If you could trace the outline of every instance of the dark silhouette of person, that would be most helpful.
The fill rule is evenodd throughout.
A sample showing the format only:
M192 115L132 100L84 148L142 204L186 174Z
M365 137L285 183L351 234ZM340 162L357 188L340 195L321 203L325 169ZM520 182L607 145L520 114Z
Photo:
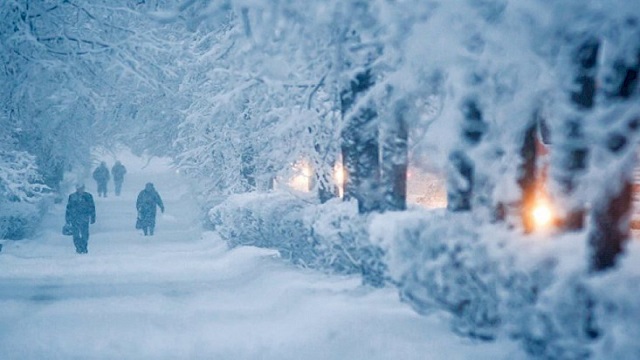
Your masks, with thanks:
M138 195L136 203L136 207L138 212L138 219L140 220L140 224L145 235L154 235L156 215L156 207L160 207L163 214L165 209L161 197L155 189L153 183L147 183L142 191Z
M120 161L116 161L116 162L113 167L112 166L111 173L113 178L115 189L115 195L118 196L120 195L124 177L127 171L124 165L122 165Z
M100 165L94 170L93 175L94 180L97 182L97 188L98 196L107 197L107 183L110 178L110 174L105 162L103 160Z
M76 184L76 192L69 195L67 206L66 205L65 219L67 223L71 224L73 231L73 240L76 248L76 252L80 254L87 253L89 249L87 249L89 237L89 224L94 224L96 220L96 214L94 201L92 195L89 193L84 191L85 189L84 184Z

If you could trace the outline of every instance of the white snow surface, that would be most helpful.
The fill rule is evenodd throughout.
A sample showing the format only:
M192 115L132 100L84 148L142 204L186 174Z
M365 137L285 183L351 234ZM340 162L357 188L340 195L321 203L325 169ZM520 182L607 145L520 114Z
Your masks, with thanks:
M71 238L61 235L66 200L51 210L37 235L22 241L3 241L4 248L0 254L0 346L2 359L448 359L517 359L525 357L514 342L504 339L484 343L460 337L450 331L448 314L435 311L427 316L418 315L399 299L395 288L374 289L361 285L360 277L336 276L299 268L285 262L272 250L249 247L228 248L215 232L202 230L198 220L200 212L188 185L165 159L154 159L149 163L131 155L122 154L118 157L128 169L121 197L114 197L110 182L109 197L98 199L93 180L86 179L87 190L95 196L98 222L91 226L88 255L76 255ZM146 237L135 229L135 197L148 181L153 182L165 202L166 213L158 216L156 236ZM110 167L114 159L105 159Z

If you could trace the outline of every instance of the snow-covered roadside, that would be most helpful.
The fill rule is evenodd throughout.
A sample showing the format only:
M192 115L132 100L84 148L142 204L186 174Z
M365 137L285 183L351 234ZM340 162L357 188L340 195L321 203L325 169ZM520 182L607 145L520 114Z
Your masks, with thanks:
M133 157L119 157L129 169L122 197L97 198L98 223L93 226L88 255L75 255L71 239L60 235L65 204L58 205L47 217L40 233L32 239L6 243L0 257L0 347L3 359L60 359L81 358L132 359L148 358L283 359L515 359L524 357L515 344L506 340L484 343L458 337L450 332L445 313L435 313L426 317L418 315L398 300L396 288L374 289L361 286L359 277L328 276L311 270L301 270L278 259L274 251L249 247L227 248L215 233L200 231L197 222L197 209L188 189L164 161L155 160L142 170L142 161ZM158 219L157 236L145 237L133 229L135 217L135 197L146 181L153 181L164 200L168 211ZM88 191L95 193L94 183L87 180Z

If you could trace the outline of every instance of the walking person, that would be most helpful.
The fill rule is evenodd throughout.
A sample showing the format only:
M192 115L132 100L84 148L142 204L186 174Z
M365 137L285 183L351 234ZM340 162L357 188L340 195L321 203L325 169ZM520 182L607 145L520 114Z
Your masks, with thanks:
M76 252L80 254L85 254L88 252L89 228L89 224L94 224L96 220L96 214L94 201L92 195L85 191L84 184L77 184L75 192L69 195L68 201L65 214L65 221L72 226L72 234Z
M98 168L96 168L93 173L93 177L97 184L97 188L98 196L107 197L107 183L110 178L110 174L105 162L103 160Z
M114 165L111 170L111 175L112 173L115 189L115 194L116 196L120 196L122 185L124 179L124 175L127 173L126 169L124 165L122 165L120 161L116 161Z
M148 235L154 235L157 206L158 206L163 214L165 209L161 197L155 189L153 183L147 183L144 188L137 197L136 206L138 213L138 219L145 236Z

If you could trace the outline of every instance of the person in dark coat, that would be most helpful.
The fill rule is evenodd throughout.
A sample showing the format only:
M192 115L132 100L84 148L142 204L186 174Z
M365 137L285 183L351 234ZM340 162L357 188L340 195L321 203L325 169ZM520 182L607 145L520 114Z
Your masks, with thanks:
M107 183L110 178L110 174L105 162L103 161L100 166L95 169L93 173L93 177L97 184L97 190L99 197L102 196L107 197Z
M156 214L156 207L159 207L163 214L165 209L161 197L155 189L153 183L147 183L144 189L139 194L137 198L136 206L141 227L143 229L144 235L153 235L154 233Z
M68 202L66 207L65 218L66 222L72 226L73 232L73 240L76 248L76 252L80 254L87 253L89 249L87 249L89 237L89 224L94 224L96 220L96 214L94 201L92 195L89 193L84 191L85 189L84 184L79 184L75 186L77 191L69 195Z
M126 169L124 165L122 165L120 161L116 161L114 165L111 170L111 175L112 173L115 189L115 195L118 196L120 195L123 181L124 180L124 176L126 173Z

